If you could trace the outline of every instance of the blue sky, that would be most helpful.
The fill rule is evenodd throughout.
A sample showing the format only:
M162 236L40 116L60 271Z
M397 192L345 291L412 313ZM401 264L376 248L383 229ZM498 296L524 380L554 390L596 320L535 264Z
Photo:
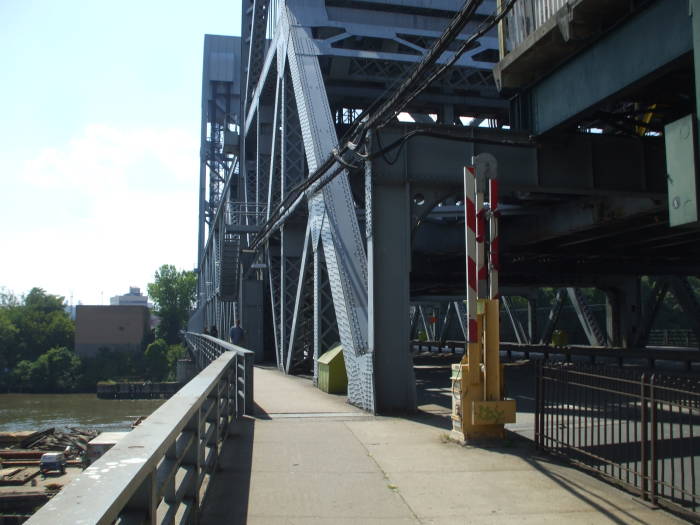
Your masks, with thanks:
M240 2L231 0L199 1L146 0L113 2L81 0L0 0L0 266L0 286L22 295L35 285L83 304L98 304L137 285L144 289L158 267L166 263L189 269L196 265L196 244L201 68L204 33L240 35Z

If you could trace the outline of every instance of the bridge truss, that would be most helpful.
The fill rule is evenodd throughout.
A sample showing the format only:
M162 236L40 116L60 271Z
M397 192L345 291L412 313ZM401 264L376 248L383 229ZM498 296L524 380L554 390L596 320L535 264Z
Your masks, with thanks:
M458 10L452 2L345 2L341 1L283 2L244 1L239 76L231 82L240 94L240 114L226 111L222 126L233 125L239 130L240 147L218 165L212 149L219 155L227 146L217 149L218 113L209 110L203 128L203 182L209 180L209 200L200 216L200 303L204 325L217 324L219 332L226 331L234 317L241 319L250 346L263 358L266 348L275 347L274 358L279 368L288 373L312 371L316 379L318 356L340 342L349 376L349 401L368 410L376 410L368 274L368 245L371 241L371 216L367 206L372 197L359 176L353 183L348 176L350 170L361 172L359 157L338 158L333 167L337 174L317 191L312 185L296 198L295 208L266 232L265 242L252 245L273 214L289 204L290 191L316 171L339 146L339 136L368 108L391 92L397 82L409 73L438 39ZM497 95L490 71L498 55L493 31L473 42L451 70L437 81L434 92L421 94L407 110L415 121L463 126L461 116L473 124L504 121L506 105ZM495 1L484 1L453 43L452 49L472 34L495 9ZM211 98L215 100L217 79L204 73ZM453 52L449 52L437 62L444 63ZM210 241L203 242L206 229ZM218 178L223 170L229 177Z
M572 306L590 345L642 346L660 301L647 306L640 292L640 276L653 276L683 300L683 309L694 320L700 308L683 278L695 274L700 263L696 229L678 232L669 227L662 138L605 127L592 135L587 114L540 135L528 112L570 109L565 102L527 106L528 83L512 108L496 88L491 69L500 59L493 14L501 15L513 2L467 0L461 8L446 0L244 0L241 38L207 36L203 79L202 170L200 175L199 308L192 320L194 330L215 325L224 335L236 318L247 332L245 346L256 351L257 360L272 360L286 373L318 374L317 358L338 343L342 344L349 383L348 401L372 412L415 407L415 385L408 341L420 333L437 341L463 338L463 296L465 293L462 168L480 153L490 153L496 158L503 201L501 227L502 296L526 298L529 315L526 328L507 299L503 319L511 319L516 339L524 344L551 341L563 302ZM558 289L548 321L538 325L534 298L538 286ZM592 315L581 288L598 288L606 293L606 320ZM507 129L512 116L520 130ZM398 113L414 123L399 124Z

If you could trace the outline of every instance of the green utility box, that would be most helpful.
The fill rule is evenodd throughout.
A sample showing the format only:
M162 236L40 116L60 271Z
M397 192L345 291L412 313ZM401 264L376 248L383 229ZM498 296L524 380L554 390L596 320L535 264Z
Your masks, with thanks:
M318 363L318 386L322 391L333 394L342 394L347 392L347 377L342 349L342 346L339 345L320 356Z
M559 330L554 330L551 338L551 342L553 346L558 347L564 347L568 345L568 335L565 331Z

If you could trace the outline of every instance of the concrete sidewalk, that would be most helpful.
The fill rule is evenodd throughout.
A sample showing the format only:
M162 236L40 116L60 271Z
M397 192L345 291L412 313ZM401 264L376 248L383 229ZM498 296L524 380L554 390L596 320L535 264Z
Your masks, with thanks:
M238 435L227 443L219 471L210 484L210 493L203 510L202 523L301 524L416 524L586 523L649 524L685 523L660 510L647 509L629 495L586 474L536 456L529 443L519 440L505 443L503 447L489 449L459 446L447 440L443 418L424 413L411 418L372 417L347 404L344 397L327 395L314 388L309 380L286 376L276 370L255 367L255 399L259 409L255 418L246 418L238 427Z

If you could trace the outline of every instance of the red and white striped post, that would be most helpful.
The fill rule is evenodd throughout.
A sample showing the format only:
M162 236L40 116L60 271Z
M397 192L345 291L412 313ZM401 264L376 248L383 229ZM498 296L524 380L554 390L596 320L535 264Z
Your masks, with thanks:
M489 179L489 201L490 206L489 221L490 238L489 247L490 256L489 273L489 299L495 299L499 298L499 277L500 261L499 256L498 207L499 187L497 179Z
M476 198L476 169L472 166L467 166L464 171L465 225L467 294L466 310L467 318L467 342L477 342L477 299L478 291L477 260L477 221Z
M482 299L486 298L488 291L488 262L485 255L485 243L487 232L487 226L486 209L484 203L484 192L479 190L479 186L483 186L483 180L479 180L479 176L477 173L476 182L476 212L477 216L476 255L476 265L478 270L477 279L477 297Z

